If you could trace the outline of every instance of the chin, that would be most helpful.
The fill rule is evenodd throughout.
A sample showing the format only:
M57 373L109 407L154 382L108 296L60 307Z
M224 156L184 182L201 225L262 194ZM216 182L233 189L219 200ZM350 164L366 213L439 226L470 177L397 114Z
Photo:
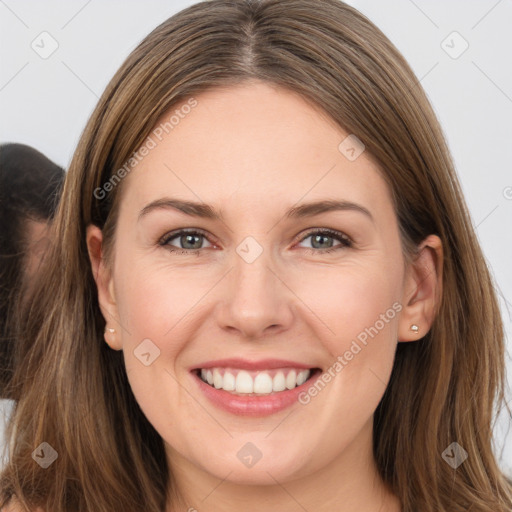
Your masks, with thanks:
M235 452L232 459L225 458L212 466L203 466L203 469L218 478L240 485L275 485L277 480L280 484L308 476L313 470L313 466L306 464L302 454L291 453L286 457L282 450L268 450L262 449L258 454L254 446L248 442Z

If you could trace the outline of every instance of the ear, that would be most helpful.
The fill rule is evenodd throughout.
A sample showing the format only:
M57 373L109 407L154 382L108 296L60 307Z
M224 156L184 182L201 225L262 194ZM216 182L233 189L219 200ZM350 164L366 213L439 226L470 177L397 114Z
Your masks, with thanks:
M122 350L121 334L118 327L119 325L117 305L115 297L113 276L111 271L104 262L102 246L103 244L103 237L101 229L93 225L88 225L86 232L86 240L92 271L96 284L98 292L98 299L102 313L106 323L106 328L115 329L115 333L107 329L104 334L106 343L114 350Z
M442 243L439 237L435 235L430 235L419 245L417 254L414 259L409 265L404 282L403 308L400 317L398 329L398 342L415 341L425 336L430 329L433 322L442 297L442 285L443 251ZM410 329L413 324L419 327L417 332Z

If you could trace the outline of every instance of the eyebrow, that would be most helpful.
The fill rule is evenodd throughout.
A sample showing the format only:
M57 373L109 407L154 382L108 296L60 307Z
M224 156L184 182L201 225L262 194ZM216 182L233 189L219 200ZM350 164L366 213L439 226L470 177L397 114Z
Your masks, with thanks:
M168 198L161 198L150 203L143 208L139 214L139 221L145 216L154 210L169 209L173 209L178 210L190 216L215 220L222 220L222 214L213 207L204 203ZM285 217L295 219L309 217L332 211L355 211L364 214L373 222L375 221L370 211L362 205L352 202L344 200L323 200L294 206L285 213Z

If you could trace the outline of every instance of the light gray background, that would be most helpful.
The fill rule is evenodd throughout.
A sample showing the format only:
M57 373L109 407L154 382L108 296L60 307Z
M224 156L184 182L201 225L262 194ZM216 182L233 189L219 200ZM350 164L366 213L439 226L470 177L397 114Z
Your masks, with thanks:
M512 375L511 351L512 287L512 132L510 122L512 115L512 0L495 0L350 0L349 3L369 17L392 41L405 56L429 96L447 137L477 233L497 283L508 342L508 377ZM33 146L61 165L67 166L85 123L105 86L125 58L144 36L165 19L196 1L174 0L126 1L0 0L0 142L22 142ZM512 475L512 438L509 418L502 413L496 429L496 451L504 469ZM31 43L42 45L40 33L47 31L58 43L58 49L45 60L31 48ZM464 40L452 35L456 30L470 46L456 60L447 54L442 45L453 54L463 48ZM8 411L8 403L4 402L4 412Z

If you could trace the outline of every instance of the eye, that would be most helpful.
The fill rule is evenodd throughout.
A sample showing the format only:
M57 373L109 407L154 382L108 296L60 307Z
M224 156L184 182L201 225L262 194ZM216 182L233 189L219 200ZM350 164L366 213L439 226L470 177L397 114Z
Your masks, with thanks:
M352 247L353 244L351 239L343 233L329 229L317 229L309 232L301 241L302 242L310 238L311 239L310 248L315 250L308 251L312 253L326 253L341 249ZM340 244L333 246L333 239L339 240Z
M195 229L193 230L183 230L172 232L167 234L159 241L159 245L164 246L171 252L177 252L183 254L198 253L205 247L202 247L203 242L207 240L205 234L199 230ZM177 246L170 242L176 240L179 246Z
M182 230L184 229L166 234L162 239L157 243L173 253L186 254L200 254L205 247L202 246L206 240L210 247L214 246L207 240L205 233L197 229ZM306 236L301 239L301 243L310 238L311 240L310 249L309 253L328 253L337 250L352 247L352 241L346 234L330 229L317 229L309 232ZM339 245L333 245L332 239L340 241Z

